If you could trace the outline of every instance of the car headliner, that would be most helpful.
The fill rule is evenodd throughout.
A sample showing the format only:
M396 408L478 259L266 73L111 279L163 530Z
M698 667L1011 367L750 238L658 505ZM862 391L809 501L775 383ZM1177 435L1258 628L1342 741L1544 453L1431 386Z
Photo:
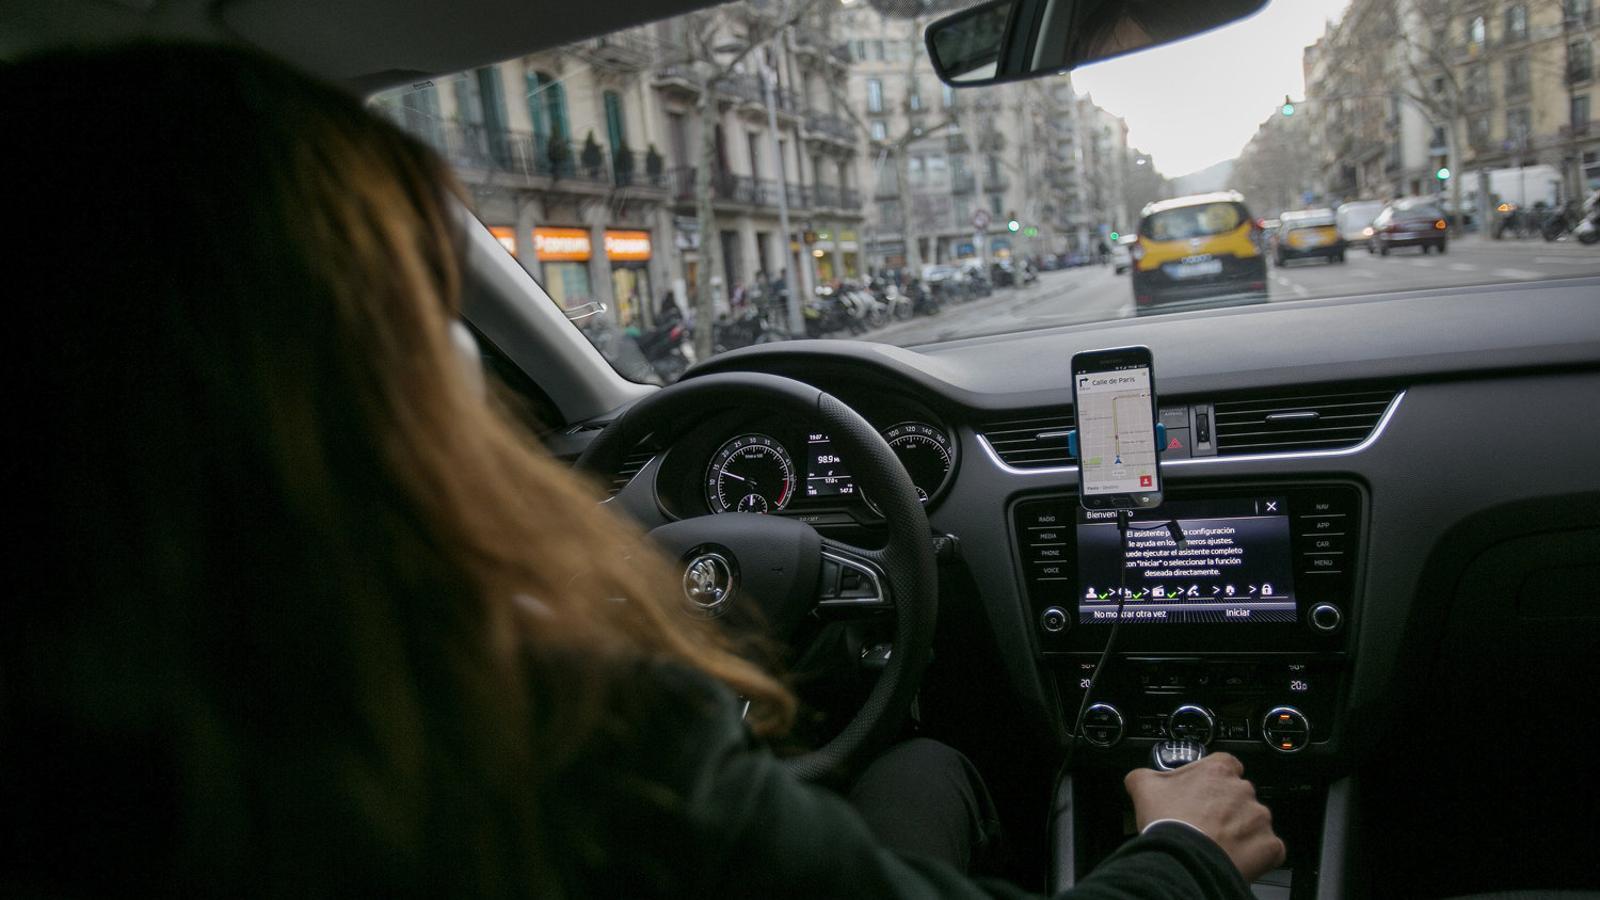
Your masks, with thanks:
M79 47L138 38L182 38L243 42L260 48L325 78L347 84L364 93L453 72L709 6L708 0L611 0L598 4L539 2L535 0L0 0L0 59L15 60L30 53L65 46Z

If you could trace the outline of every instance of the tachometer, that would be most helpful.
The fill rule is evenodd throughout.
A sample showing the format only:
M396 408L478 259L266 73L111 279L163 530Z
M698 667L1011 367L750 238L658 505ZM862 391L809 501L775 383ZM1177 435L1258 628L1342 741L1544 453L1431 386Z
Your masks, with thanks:
M909 474L920 500L925 503L942 487L952 467L953 449L949 438L937 428L920 422L905 422L884 430L881 434Z
M706 473L706 493L708 505L714 513L733 511L762 513L785 508L793 497L795 484L795 469L790 455L777 440L766 435L750 433L726 441L713 457Z

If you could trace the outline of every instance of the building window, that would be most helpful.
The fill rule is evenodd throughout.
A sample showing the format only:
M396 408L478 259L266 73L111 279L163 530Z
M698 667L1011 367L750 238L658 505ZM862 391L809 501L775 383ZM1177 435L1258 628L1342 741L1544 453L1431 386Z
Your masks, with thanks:
M1527 38L1527 10L1524 4L1515 4L1507 9L1505 13L1505 40L1510 41L1519 41Z
M1490 99L1490 95L1486 68L1482 65L1475 65L1466 72L1466 98L1469 105L1482 105L1488 103Z
M991 213L996 217L1004 216L1004 199L1002 194L992 194L989 196Z
M1475 16L1468 21L1466 38L1469 46L1482 47L1486 41L1486 24L1483 16Z
M570 132L567 120L564 86L547 72L533 72L526 75L527 104L536 139L542 143L546 140L565 143L569 138Z
M748 156L751 176L758 179L762 176L761 155L761 135L753 131L746 133Z
M1570 108L1570 116L1571 128L1574 133L1582 133L1587 131L1590 119L1590 99L1588 95L1580 95L1571 97Z
M908 166L910 183L914 185L921 185L925 183L925 158L919 155L913 155L908 160Z
M614 156L621 151L627 144L624 118L622 108L622 100L620 94L614 91L604 91L602 96L607 129L608 141Z
M866 58L866 42L863 40L855 40L851 42L851 57L858 61L864 61Z
M1530 77L1529 59L1525 56L1519 56L1507 61L1505 76L1506 80L1505 93L1507 97L1516 96L1526 94L1529 88Z
M955 89L949 85L944 85L942 89L943 99L943 104L945 108L950 108L956 105Z
M868 111L874 113L881 113L884 109L884 98L882 81L878 79L867 79L867 103Z
M1474 148L1485 148L1489 145L1490 125L1489 115L1481 114L1472 117L1468 124L1468 141Z
M918 86L913 82L910 93L908 95L907 102L908 106L911 111L921 111L923 107Z
M1440 153L1446 152L1448 145L1448 140L1445 126L1435 125L1432 129L1432 133L1430 141L1430 151Z
M1529 110L1525 107L1519 107L1506 110L1506 132L1507 140L1517 147L1525 146L1531 134L1531 130Z
M1570 42L1568 49L1568 82L1579 82L1589 80L1592 76L1592 49L1590 44L1587 40L1581 39Z
M880 119L875 119L870 122L870 131L871 137L875 140L883 141L887 139L886 123Z
M1575 23L1588 23L1592 17L1592 0L1565 0L1564 8L1567 21Z
M886 60L884 42L881 40L872 40L870 44L872 59L880 62Z

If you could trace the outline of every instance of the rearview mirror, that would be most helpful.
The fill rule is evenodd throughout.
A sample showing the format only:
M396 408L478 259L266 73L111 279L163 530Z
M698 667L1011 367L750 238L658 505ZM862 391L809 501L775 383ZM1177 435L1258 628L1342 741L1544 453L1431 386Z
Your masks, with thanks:
M954 86L972 86L1017 80L1061 72L1131 52L1180 40L1241 19L1259 10L1267 0L1007 0L991 0L934 22L925 33L933 68L942 80Z

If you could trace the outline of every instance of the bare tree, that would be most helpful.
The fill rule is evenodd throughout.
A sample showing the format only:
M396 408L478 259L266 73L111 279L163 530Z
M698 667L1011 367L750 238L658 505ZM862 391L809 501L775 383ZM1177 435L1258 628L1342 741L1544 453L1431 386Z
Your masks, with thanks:
M693 304L696 313L695 348L698 359L710 358L713 350L712 325L716 317L717 295L712 285L723 267L715 202L718 179L727 176L721 169L716 138L720 105L719 88L740 70L745 60L798 22L823 0L784 0L780 3L727 6L686 14L682 30L683 46L669 49L662 63L677 67L696 87L696 111L701 129L694 178L695 210L700 239L700 263ZM786 254L790 236L785 234L780 242Z

